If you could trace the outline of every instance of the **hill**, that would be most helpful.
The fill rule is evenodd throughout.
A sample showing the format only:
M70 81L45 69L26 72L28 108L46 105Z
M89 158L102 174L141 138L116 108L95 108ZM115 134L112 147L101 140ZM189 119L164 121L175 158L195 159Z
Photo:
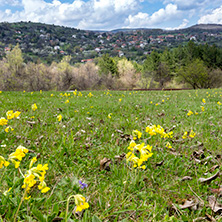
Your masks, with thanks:
M138 61L142 61L149 54L154 50L161 52L167 47L172 48L183 45L192 40L199 44L215 44L220 47L222 46L222 25L208 24L202 24L179 30L171 30L171 31L159 29L119 29L111 31L93 31L81 30L73 28L39 23L28 22L8 23L0 23L0 58L4 57L6 53L12 49L17 44L19 44L26 61L32 61L37 62L39 59L47 63L51 63L53 61L60 61L64 55L71 55L72 57L71 63L84 62L102 55L103 54L108 53L112 56L125 56L130 59Z

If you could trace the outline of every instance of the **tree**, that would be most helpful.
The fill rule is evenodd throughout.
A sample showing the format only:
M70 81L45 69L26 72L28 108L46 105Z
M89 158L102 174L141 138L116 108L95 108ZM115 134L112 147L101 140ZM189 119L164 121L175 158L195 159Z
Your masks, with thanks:
M18 45L17 45L6 55L6 59L4 62L4 70L2 74L2 79L4 83L4 90L22 90L23 88L24 83L26 79L26 75L24 70L25 66L25 65L23 62L22 52Z
M190 84L194 89L199 88L205 88L209 87L209 81L208 70L203 61L199 59L197 59L183 67L179 70L179 74L183 79L186 83Z
M136 69L135 69L133 64L125 58L119 60L117 65L121 83L123 83L124 87L131 88L135 87L136 85L137 80L138 80L137 76Z
M100 58L98 63L100 70L99 69L100 74L104 74L106 75L110 74L114 77L115 76L119 77L119 75L117 65L114 59L109 56L109 54L106 54L104 55Z

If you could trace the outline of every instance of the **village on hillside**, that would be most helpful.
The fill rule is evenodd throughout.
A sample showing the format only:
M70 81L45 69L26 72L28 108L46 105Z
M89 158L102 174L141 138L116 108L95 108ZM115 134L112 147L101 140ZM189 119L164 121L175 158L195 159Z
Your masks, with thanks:
M169 31L158 29L121 30L107 31L85 31L72 28L28 22L10 23L3 22L5 23L0 23L0 58L4 57L15 45L19 44L26 61L30 61L37 62L39 59L49 64L53 61L60 61L64 55L72 55L72 63L80 62L84 63L85 62L91 61L95 58L107 53L111 56L124 56L129 59L139 62L144 60L148 54L155 50L159 52L164 51L165 48L174 48L186 44L191 40L198 44L205 44L222 46L222 26L218 25L211 28L199 26L195 26L185 29Z

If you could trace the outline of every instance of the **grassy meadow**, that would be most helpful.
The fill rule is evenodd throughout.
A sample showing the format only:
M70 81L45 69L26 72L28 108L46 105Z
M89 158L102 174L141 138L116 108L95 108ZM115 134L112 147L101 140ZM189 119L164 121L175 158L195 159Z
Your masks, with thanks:
M7 167L2 165L0 172L0 221L91 221L95 222L128 221L222 221L221 213L222 209L221 185L222 135L222 89L209 89L207 90L177 91L110 91L56 92L0 92L0 117L7 119L6 113L11 110L21 112L17 118L8 119L7 125L0 125L0 156L10 163ZM22 188L28 170L39 164L48 164L44 180L49 188L48 192L43 193L38 189L39 181L24 195L26 189ZM137 158L141 155L140 150L130 148L130 144L133 139L136 144L150 145L149 152L153 154L140 165L127 155L131 150ZM20 144L29 150L22 159L19 167L15 168L14 160L11 155ZM74 196L79 194L86 198L83 202L88 203L88 207L80 212L76 210L76 200ZM154 130L152 135L148 129L155 125L161 125L161 133ZM35 156L38 160L29 165ZM164 136L171 132L170 136ZM142 133L141 138L138 131Z

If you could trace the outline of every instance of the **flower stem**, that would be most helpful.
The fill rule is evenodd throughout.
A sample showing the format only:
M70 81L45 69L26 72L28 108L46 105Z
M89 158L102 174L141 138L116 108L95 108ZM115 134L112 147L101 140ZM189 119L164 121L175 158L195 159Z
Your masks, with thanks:
M18 214L19 211L22 203L23 203L24 200L27 192L28 186L27 186L25 190L22 198L20 202L17 210L14 218L14 222L16 222L16 221Z
M69 206L69 202L72 197L75 197L75 195L70 195L72 196L68 197L67 201L66 210L65 218L65 222L67 222L68 210Z
M0 185L2 180L2 179L6 171L6 166L5 168L0 179Z

